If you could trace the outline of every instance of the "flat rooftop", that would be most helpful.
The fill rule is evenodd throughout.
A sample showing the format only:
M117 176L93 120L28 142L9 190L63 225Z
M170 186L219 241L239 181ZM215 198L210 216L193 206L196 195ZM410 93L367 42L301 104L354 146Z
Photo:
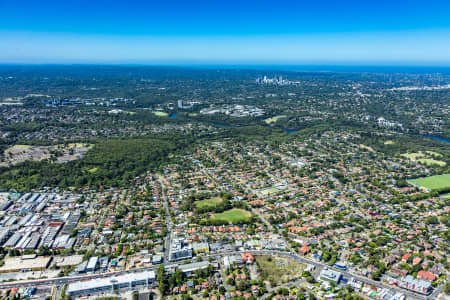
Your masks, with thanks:
M67 292L70 293L83 293L84 291L88 292L90 290L98 290L112 287L112 284L116 285L127 284L131 282L143 281L148 280L155 280L156 276L154 271L147 271L143 272L137 273L132 273L106 278L101 278L93 280L83 281L72 283L68 285Z
M4 265L0 267L0 272L12 272L27 269L35 270L40 269L46 269L49 264L52 258L53 257L38 257L34 258L18 257L11 257L6 259Z
M70 256L66 256L56 257L54 258L56 266L59 267L71 266L80 264L81 263L83 259L83 255L72 255Z

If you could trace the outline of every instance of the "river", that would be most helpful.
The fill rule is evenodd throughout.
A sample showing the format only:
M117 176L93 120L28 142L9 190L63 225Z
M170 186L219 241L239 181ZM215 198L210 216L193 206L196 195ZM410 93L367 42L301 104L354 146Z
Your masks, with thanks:
M450 143L450 139L440 137L428 135L424 135L423 137L424 137L436 140L443 142Z

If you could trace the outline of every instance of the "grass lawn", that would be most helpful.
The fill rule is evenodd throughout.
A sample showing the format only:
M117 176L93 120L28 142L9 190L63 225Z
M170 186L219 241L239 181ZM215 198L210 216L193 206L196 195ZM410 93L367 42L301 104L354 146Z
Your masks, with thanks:
M98 169L99 168L95 167L87 170L89 171L87 172L94 173L98 171Z
M271 194L278 193L280 190L276 188L270 188L268 189L263 190L260 192L264 195L268 195Z
M284 115L278 115L280 116L275 116L271 118L266 119L263 121L267 124L269 124L277 122L279 119L286 118L286 116Z
M263 280L267 280L273 282L277 284L287 282L295 278L299 278L304 270L305 266L292 259L282 257L261 255L263 256L255 256L256 262L259 267L260 273Z
M220 197L215 197L207 199L196 201L195 204L197 208L203 208L207 207L207 208L211 207L215 207L216 206L223 201Z
M450 188L450 174L444 174L442 175L438 175L427 177L410 180L409 181L410 183L418 185L432 190L444 188Z
M440 196L448 199L450 199L450 193L445 194L442 195Z
M68 148L74 148L87 147L91 148L95 145L91 144L83 143L70 143L66 146L68 146Z
M432 151L425 151L427 154L432 155L439 157L442 157L443 155L439 153Z
M12 147L10 148L14 148L14 147L18 149L27 149L31 148L31 145L15 145Z
M221 213L215 214L214 213L211 217L212 220L218 220L230 223L236 223L242 221L249 221L251 217L251 213L248 211L242 209L238 209L234 208L235 209L228 210Z
M159 117L168 117L169 115L168 113L160 111L154 111L153 114Z
M374 149L366 145L362 144L358 145L362 148L367 150L371 152L375 152Z
M416 160L418 158L424 157L423 153L419 152L420 153L404 153L400 155L407 158L408 158L412 160Z
M423 164L427 165L431 165L436 164L440 166L444 166L447 164L443 161L433 159L425 158L424 158L422 159L417 159L417 161Z
M429 165L436 164L440 166L444 166L447 164L443 161L437 160L430 158L430 155L441 156L443 156L442 155L436 152L431 151L427 151L424 153L420 151L419 152L413 153L404 153L400 155L414 161L416 161L426 165Z

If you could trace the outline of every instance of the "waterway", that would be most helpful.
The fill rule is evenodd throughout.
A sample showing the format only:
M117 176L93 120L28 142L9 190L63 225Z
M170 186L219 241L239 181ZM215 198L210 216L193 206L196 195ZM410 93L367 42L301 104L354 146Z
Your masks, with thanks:
M423 137L424 137L436 140L443 142L450 143L450 139L440 137L428 135L424 135Z
M283 129L284 132L290 134L298 131L299 130L291 129Z
M212 122L212 125L219 127L238 127L237 125L231 126L233 125L227 124Z
M437 140L443 142L450 143L450 139L434 136L428 135L424 135L423 137L432 139ZM233 127L240 127L237 125L233 125L221 123L213 122L210 123L213 125L219 127L226 127L224 128ZM293 129L283 129L284 132L288 134L291 134L296 132L299 130ZM171 118L175 119L177 116L177 114L176 113L172 113L168 116ZM272 127L274 126L269 126Z

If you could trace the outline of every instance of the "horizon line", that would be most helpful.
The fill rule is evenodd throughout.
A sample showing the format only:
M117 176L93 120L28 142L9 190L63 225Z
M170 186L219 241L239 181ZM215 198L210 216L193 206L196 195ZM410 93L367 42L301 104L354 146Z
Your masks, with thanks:
M236 67L250 67L248 66L263 67L280 66L287 67L298 67L302 66L309 67L397 67L450 68L450 62L413 61L392 63L384 62L377 63L374 61L366 61L344 62L337 61L321 62L254 62L248 61L244 62L230 61L198 61L194 60L190 61L175 61L136 62L112 62L90 61L79 62L75 61L59 62L16 62L0 61L0 66L129 66L170 67L213 66Z

